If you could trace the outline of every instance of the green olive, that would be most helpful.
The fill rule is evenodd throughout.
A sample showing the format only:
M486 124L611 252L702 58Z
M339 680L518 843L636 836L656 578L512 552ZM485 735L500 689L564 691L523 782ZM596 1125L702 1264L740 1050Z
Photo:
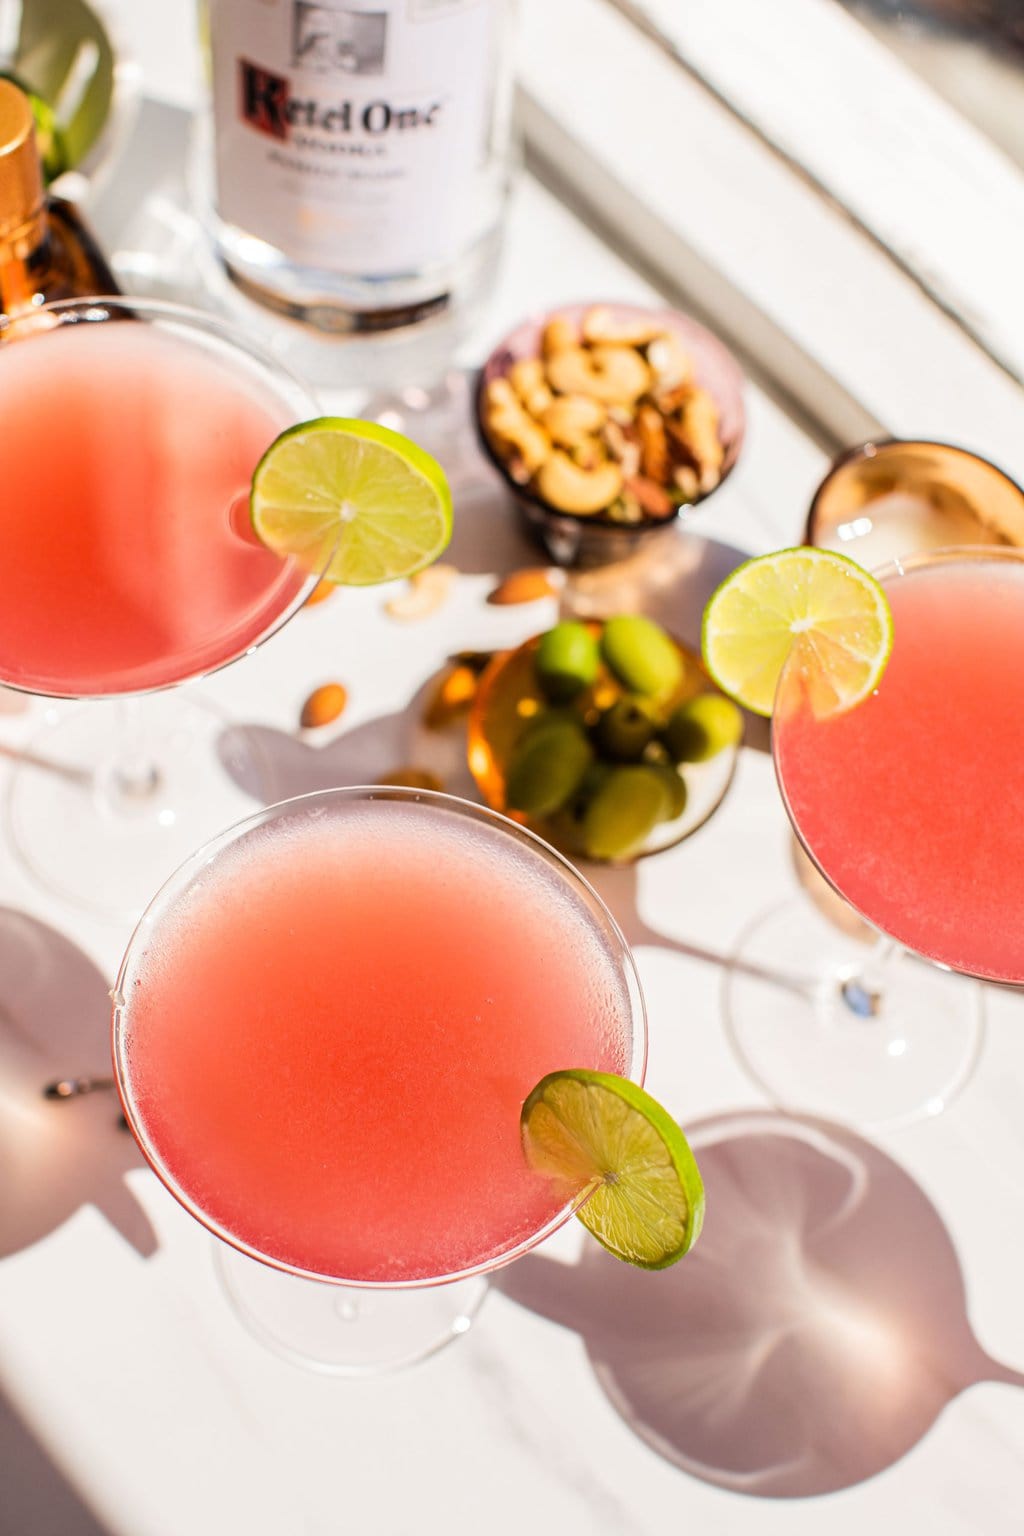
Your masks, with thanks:
M578 855L586 854L583 832L583 825L590 803L614 770L610 765L596 759L587 769L573 793L564 805L546 821L544 832L556 846L567 852Z
M572 698L595 682L599 667L599 649L597 640L584 623L564 620L542 635L536 653L535 662L538 679L546 696L554 702L563 702Z
M593 759L593 750L584 729L578 722L557 716L532 727L520 742L510 761L506 781L506 803L509 808L521 811L531 816L547 816L562 807L573 794Z
M651 770L660 776L667 793L668 807L665 814L661 819L665 821L673 821L682 815L687 805L688 793L684 779L674 766L651 765Z
M613 769L590 802L583 817L582 830L584 850L589 857L600 860L624 859L639 851L658 822L667 818L671 805L669 792L661 769L640 765L629 765Z
M705 692L678 706L669 718L664 731L664 740L674 761L697 763L709 760L725 749L735 747L743 735L743 716L738 707L729 699L718 693Z
M683 676L683 661L675 644L660 625L642 615L622 615L608 620L602 632L601 649L607 665L623 685L631 691L654 698L664 698L678 686Z
M637 696L624 696L613 703L599 718L594 733L599 750L608 757L620 761L638 761L654 737L658 722L656 714L649 702Z

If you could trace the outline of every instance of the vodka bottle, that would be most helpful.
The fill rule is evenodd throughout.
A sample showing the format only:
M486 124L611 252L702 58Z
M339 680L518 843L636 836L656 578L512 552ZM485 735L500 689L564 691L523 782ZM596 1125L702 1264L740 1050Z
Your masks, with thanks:
M210 79L209 211L220 256L232 280L248 297L327 332L387 330L441 312L485 288L497 250L509 171L510 71L507 0L202 0Z

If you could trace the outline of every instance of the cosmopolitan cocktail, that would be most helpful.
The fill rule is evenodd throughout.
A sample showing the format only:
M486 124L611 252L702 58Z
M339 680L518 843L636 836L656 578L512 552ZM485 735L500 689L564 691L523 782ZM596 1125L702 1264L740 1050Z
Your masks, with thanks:
M37 333L0 348L0 413L4 436L0 530L4 554L0 575L0 680L35 693L77 697L116 694L167 686L219 667L257 642L297 597L308 576L262 547L248 528L248 489L253 470L268 445L294 418L286 397L211 343L201 344L190 334L141 322L80 321Z
M203 839L245 810L241 783L262 798L274 798L264 767L205 700L165 692L140 704L121 702L124 695L152 692L206 674L251 651L301 605L317 574L266 549L252 533L247 505L253 469L282 429L318 413L305 389L214 319L167 304L100 298L52 305L0 325L0 420L3 424L0 598L0 681L39 695L103 699L49 720L31 744L35 764L19 769L10 782L9 823L15 845L32 871L55 891L88 906L135 916L159 881Z
M891 657L877 692L851 711L816 720L801 696L798 673L784 677L773 718L774 755L780 784L797 833L832 885L873 924L911 950L956 970L1005 982L1024 983L1024 791L1021 786L1024 734L1024 557L983 552L971 558L917 556L882 580L892 610L895 638Z
M643 1008L631 960L614 922L582 878L540 841L492 813L446 797L392 789L326 791L275 806L228 833L181 870L143 919L121 971L115 1007L115 1055L127 1116L147 1156L169 1188L193 1214L234 1247L292 1273L367 1286L418 1286L486 1270L528 1248L569 1213L524 1159L518 1122L523 1101L544 1074L575 1066L634 1076L643 1072Z
M813 707L815 663L797 644L781 672L772 719L773 754L784 801L798 838L829 885L882 935L872 955L846 918L837 926L825 900L771 912L748 931L727 989L727 1019L740 1055L759 1081L781 1102L878 1124L940 1113L974 1070L983 1034L983 989L968 977L1024 983L1024 805L1019 792L1024 675L1019 660L1024 644L1024 553L989 547L912 555L877 573L892 616L892 651L874 689L852 707L826 712Z

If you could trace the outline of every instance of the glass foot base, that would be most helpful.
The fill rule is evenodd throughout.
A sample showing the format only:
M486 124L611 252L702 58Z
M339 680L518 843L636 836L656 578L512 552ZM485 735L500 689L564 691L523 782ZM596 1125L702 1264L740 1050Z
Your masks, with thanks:
M252 798L270 794L270 770L242 731L228 731L225 716L203 697L175 691L127 701L88 701L74 707L54 706L8 781L6 812L12 843L32 876L62 899L103 917L137 919L163 882L198 846L252 810Z
M940 1114L971 1076L980 1052L984 1030L983 986L897 949L878 970L877 1012L869 1012L855 980L873 961L873 948L832 925L805 900L797 899L762 916L743 935L726 970L724 988L726 1026L735 1051L746 1071L775 1104L866 1127L893 1126Z
M213 1253L219 1276L234 1309L248 1330L262 1343L292 1363L326 1374L356 1376L381 1374L422 1361L468 1331L489 1289L484 1275L434 1286L395 1290L368 1289L311 1280L271 1268L217 1240Z

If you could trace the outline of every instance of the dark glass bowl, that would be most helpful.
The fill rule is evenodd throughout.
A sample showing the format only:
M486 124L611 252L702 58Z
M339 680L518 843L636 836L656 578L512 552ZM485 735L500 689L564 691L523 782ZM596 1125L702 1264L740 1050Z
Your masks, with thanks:
M717 338L696 321L677 310L595 301L560 307L522 322L498 344L480 371L474 397L475 423L482 448L508 486L527 528L556 564L564 566L598 566L624 559L656 535L674 527L678 515L684 515L720 488L737 461L744 437L743 374L735 358ZM682 505L674 517L625 524L602 513L582 515L555 510L532 489L517 482L484 427L483 394L490 381L507 375L518 360L540 356L542 332L549 321L558 316L578 324L589 310L607 309L615 320L651 319L676 336L693 360L696 383L711 394L719 410L719 436L725 451L719 480L713 489Z

